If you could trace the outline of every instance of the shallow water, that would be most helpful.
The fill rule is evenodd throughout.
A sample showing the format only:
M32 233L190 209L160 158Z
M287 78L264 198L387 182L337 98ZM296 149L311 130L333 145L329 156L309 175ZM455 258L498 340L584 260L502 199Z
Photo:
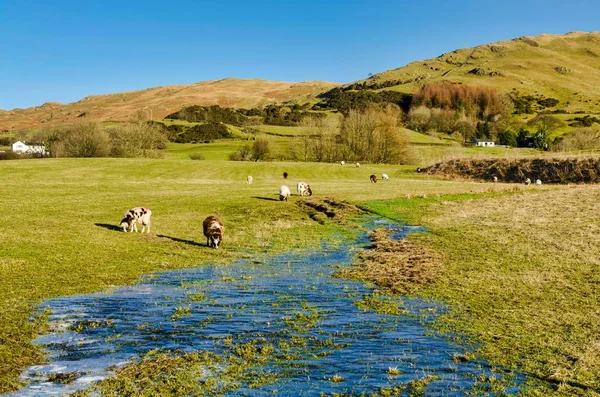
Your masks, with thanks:
M112 292L52 299L40 306L51 308L50 323L54 331L35 340L49 352L49 364L28 368L21 378L31 383L13 396L40 396L59 395L87 387L92 383L109 375L107 367L121 365L156 348L190 351L206 350L226 354L229 348L222 341L230 336L236 344L263 339L276 346L297 336L307 341L295 362L268 361L260 370L280 374L275 383L252 390L244 384L228 395L271 396L276 389L281 395L317 396L321 393L370 394L384 387L394 387L430 375L437 377L424 388L426 396L459 396L472 389L480 375L493 376L490 366L480 360L455 364L453 354L463 354L468 348L450 342L447 338L433 335L426 325L445 308L434 302L403 299L396 302L409 314L400 316L379 314L357 308L355 302L375 290L363 283L331 278L332 273L340 266L348 265L359 248L370 244L365 232L358 240L333 247L325 245L316 252L293 252L268 258L260 262L244 260L230 265L209 266L154 274L144 277L137 285L120 288ZM365 226L370 229L378 227L392 228L391 236L398 238L422 229L371 219ZM49 375L73 372L80 375L74 382L66 385L47 381ZM299 313L316 316L314 323L298 323ZM389 367L398 367L398 376L387 375ZM330 380L336 375L344 379L336 383ZM518 391L517 386L504 391L511 393ZM81 324L79 332L71 330Z

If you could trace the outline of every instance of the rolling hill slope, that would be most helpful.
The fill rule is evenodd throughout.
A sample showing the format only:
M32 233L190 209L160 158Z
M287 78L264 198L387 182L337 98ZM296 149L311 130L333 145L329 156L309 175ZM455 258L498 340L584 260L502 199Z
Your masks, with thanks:
M259 79L229 79L206 81L188 85L162 86L143 90L104 95L89 96L77 102L66 104L52 102L26 109L0 110L0 131L47 125L71 124L80 120L95 121L121 121L134 119L140 110L155 119L161 118L186 106L195 105L220 105L226 107L240 107L249 108L269 103L289 100L306 101L323 91L338 85L337 84L317 81L299 83L271 81Z
M414 62L402 67L376 74L361 82L376 89L378 85L392 85L383 89L412 93L425 83L445 80L455 82L493 87L502 92L507 92L514 89L523 94L533 95L539 94L561 100L556 108L568 111L600 112L600 32L573 32L562 35L551 35L547 34L533 37L522 37L511 40L452 51L433 59Z

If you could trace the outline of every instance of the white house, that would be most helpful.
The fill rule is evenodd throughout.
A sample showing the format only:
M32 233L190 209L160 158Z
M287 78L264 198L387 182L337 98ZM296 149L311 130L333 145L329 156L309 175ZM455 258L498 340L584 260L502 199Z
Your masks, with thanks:
M12 144L12 151L16 153L24 154L32 154L45 155L46 153L45 145L38 143L32 143L28 144L18 141Z
M495 146L495 144L494 142L490 140L480 139L474 139L474 143L476 146L485 147L491 147Z

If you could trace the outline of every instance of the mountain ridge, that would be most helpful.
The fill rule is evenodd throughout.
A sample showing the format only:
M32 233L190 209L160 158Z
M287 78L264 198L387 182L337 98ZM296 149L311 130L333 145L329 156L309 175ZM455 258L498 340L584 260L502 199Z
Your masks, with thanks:
M94 121L125 121L135 119L139 111L145 112L146 117L161 118L186 106L195 105L219 105L225 107L245 107L249 108L275 102L292 101L309 101L321 92L339 85L340 84L321 81L287 82L256 79L225 78L225 79L203 81L190 84L160 86L111 94L88 95L78 101L65 104L58 102L47 102L38 106L27 108L17 108L10 110L0 110L0 131L8 131L23 128L67 124L83 120Z

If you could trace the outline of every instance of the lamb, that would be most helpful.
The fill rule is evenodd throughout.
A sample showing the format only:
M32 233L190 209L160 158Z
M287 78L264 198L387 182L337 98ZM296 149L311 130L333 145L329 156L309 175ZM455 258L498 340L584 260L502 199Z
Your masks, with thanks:
M138 232L137 226L138 222L142 224L142 232L143 234L147 227L147 233L150 233L150 227L152 211L148 208L144 207L136 207L127 211L124 215L123 219L121 221L120 226L126 233L128 227L130 232Z
M382 176L382 180L389 180L389 176L387 174L383 173Z
M341 166L345 165L345 161L341 161L340 164Z
M247 176L247 182L248 184L252 184L253 178L252 176Z
M493 176L492 180L495 185L498 181L498 177L497 176Z
M360 163L356 162L356 166L357 168L360 167Z
M377 181L377 176L375 174L371 174L370 177L370 181L374 183L378 182Z
M207 240L207 246L210 247L218 248L223 239L224 228L223 224L217 216L208 216L203 222L203 233Z
M531 184L531 180L530 178L526 178L524 183L526 184L524 185L528 185Z
M297 190L299 195L302 196L306 196L304 195L311 196L312 196L312 191L310 187L307 183L303 182L299 182L297 185Z
M291 195L290 188L285 185L281 185L279 189L279 197L280 201L287 201L289 196Z
M542 185L542 181L540 179L536 179L535 184L538 185Z

